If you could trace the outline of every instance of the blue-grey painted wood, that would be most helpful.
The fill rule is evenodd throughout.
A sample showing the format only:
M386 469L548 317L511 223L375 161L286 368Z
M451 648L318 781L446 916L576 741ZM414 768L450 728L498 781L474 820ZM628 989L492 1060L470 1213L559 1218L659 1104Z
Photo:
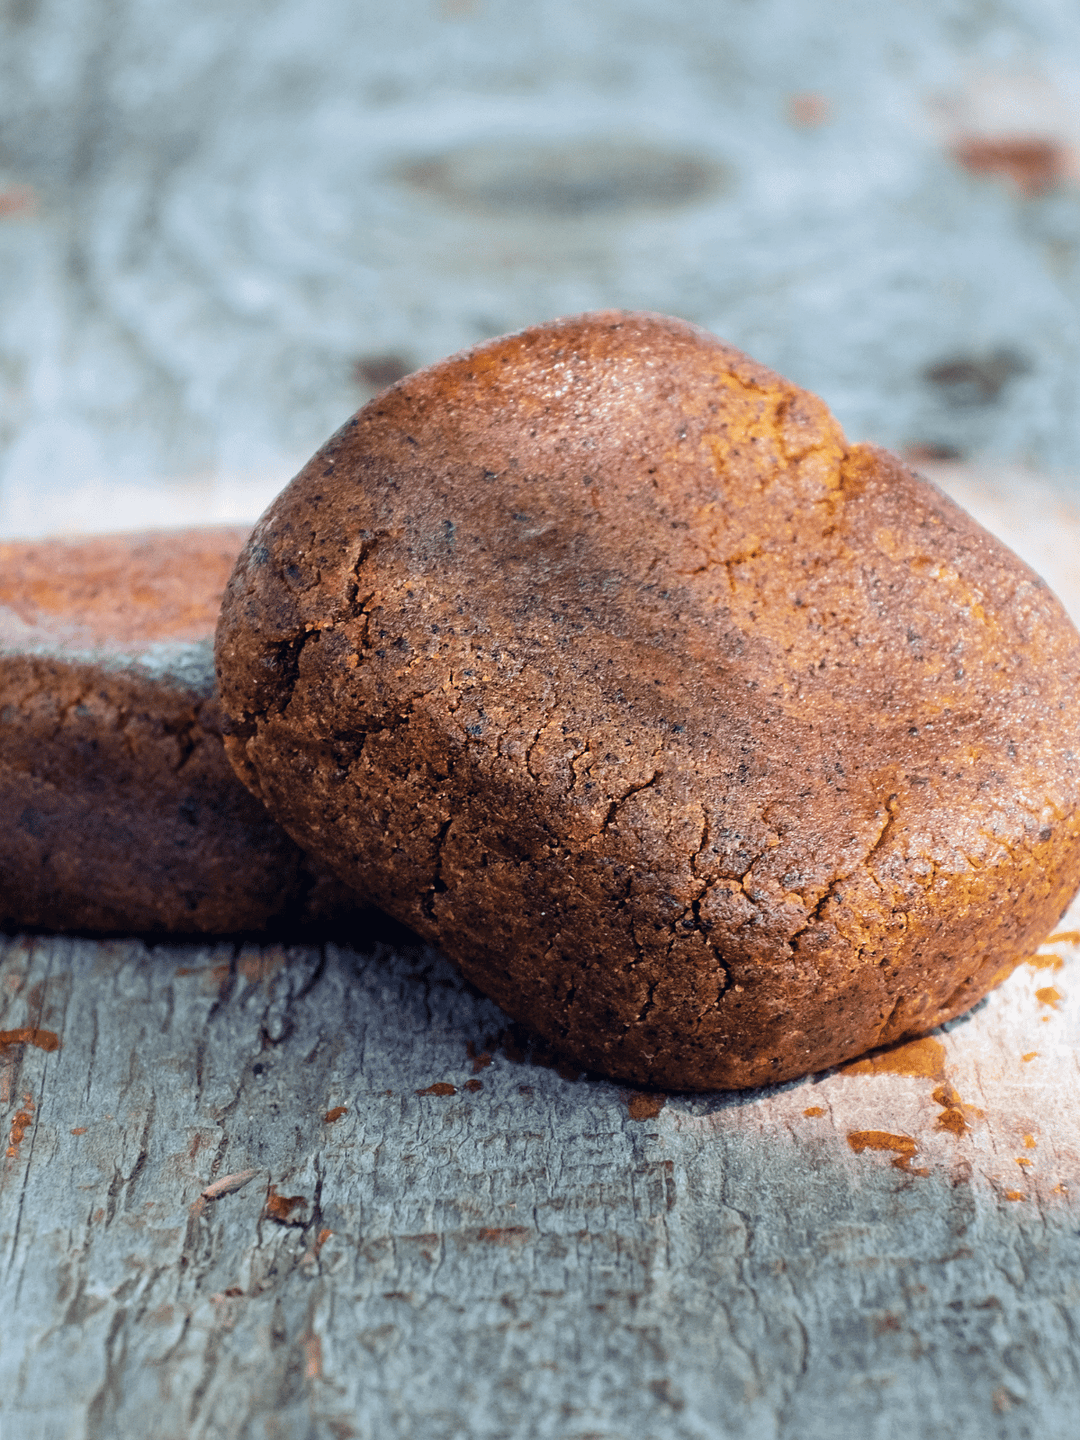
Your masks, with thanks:
M0 952L0 1102L10 1144L0 1183L0 1414L4 1435L26 1440L276 1437L586 1437L663 1440L766 1436L786 1440L908 1435L1072 1437L1080 1379L1078 1024L1077 946L1049 946L1066 964L1019 970L978 1012L899 1064L916 1073L836 1073L741 1096L635 1097L611 1082L570 1078L507 1054L504 1017L431 950L160 945L11 937Z

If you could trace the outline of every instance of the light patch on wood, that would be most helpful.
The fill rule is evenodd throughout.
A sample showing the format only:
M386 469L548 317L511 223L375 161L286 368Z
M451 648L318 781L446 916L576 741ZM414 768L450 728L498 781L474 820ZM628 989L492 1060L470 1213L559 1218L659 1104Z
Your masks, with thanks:
M205 1200L216 1200L222 1196L242 1189L259 1171L255 1169L249 1169L244 1171L227 1175L208 1185L201 1193L201 1197Z

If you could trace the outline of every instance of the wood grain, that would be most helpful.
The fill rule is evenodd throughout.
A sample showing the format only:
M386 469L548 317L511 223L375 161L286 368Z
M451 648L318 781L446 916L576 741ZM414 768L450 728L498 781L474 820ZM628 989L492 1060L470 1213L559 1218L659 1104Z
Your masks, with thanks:
M949 1032L876 1059L777 1089L724 1096L645 1096L525 1061L499 1010L466 988L446 961L426 948L191 946L9 936L0 954L0 1097L9 1145L0 1183L0 1303L3 1307L0 1378L5 1438L130 1436L193 1437L604 1437L768 1437L1073 1435L1080 1371L1078 1032L1077 937L1053 944Z
M734 1098L641 1095L518 1060L520 1037L497 1043L506 1020L429 951L172 946L16 937L0 942L0 1175L0 1434L4 1440L629 1440L1074 1440L1080 1396L1080 995L1076 946L1054 945L1062 969L1022 967L976 1014L898 1060ZM390 374L497 332L591 305L623 302L695 317L829 397L854 435L938 453L1035 458L1073 479L1072 499L1025 471L935 466L935 476L1047 577L1079 617L1074 194L1021 203L1005 184L963 176L917 118L941 95L941 127L1009 134L1020 103L1024 129L1074 131L1075 7L1004 0L959 22L952 6L851 7L829 28L817 6L579 6L255 4L248 0L178 12L157 0L92 0L60 8L14 0L0 14L0 465L0 533L8 536L252 518L317 444ZM494 134L552 136L656 132L729 168L733 183L699 208L647 225L476 218L397 183L395 168ZM982 356L979 335L1032 361L992 405L951 405L926 368ZM794 161L786 100L812 83L832 111Z

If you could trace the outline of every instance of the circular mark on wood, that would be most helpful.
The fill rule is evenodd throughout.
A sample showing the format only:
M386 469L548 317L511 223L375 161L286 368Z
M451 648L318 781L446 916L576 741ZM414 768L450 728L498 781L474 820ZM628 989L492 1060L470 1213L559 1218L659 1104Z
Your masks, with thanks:
M491 215L528 215L568 220L638 210L670 209L692 203L718 190L726 177L722 168L709 160L630 141L595 139L554 144L477 144L440 156L405 162L395 170L395 177L410 187L460 207Z

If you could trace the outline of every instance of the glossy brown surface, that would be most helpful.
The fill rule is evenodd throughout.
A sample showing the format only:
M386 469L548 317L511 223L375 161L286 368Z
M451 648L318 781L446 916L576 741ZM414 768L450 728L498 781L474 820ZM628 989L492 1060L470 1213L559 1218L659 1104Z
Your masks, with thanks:
M1080 879L1080 761L1075 742L1080 639L1046 585L951 502L886 452L848 444L822 404L695 327L661 317L610 312L552 324L487 344L404 380L371 403L330 440L258 524L229 584L218 634L218 663L234 764L293 836L456 959L469 979L585 1068L669 1088L744 1087L819 1069L961 1013L1030 952L1062 912Z
M0 924L61 930L226 933L326 918L356 904L337 879L309 862L236 779L221 747L222 718L209 658L209 644L224 582L248 531L234 528L0 544Z

